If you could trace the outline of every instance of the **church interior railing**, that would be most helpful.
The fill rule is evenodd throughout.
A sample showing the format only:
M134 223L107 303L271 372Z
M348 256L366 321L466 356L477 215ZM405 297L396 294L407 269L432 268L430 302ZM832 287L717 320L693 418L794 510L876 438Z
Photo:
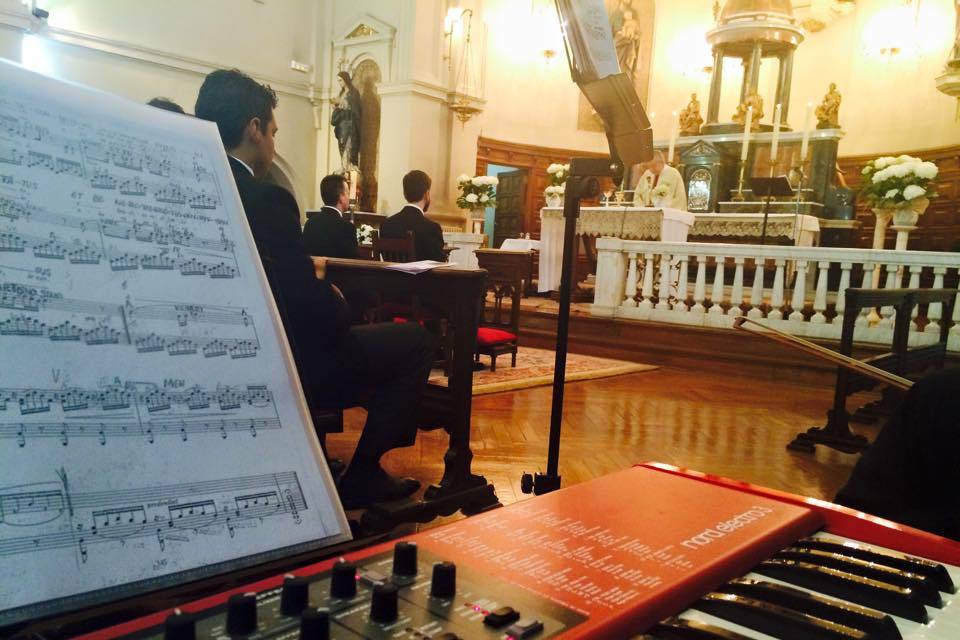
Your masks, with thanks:
M597 268L592 315L731 329L735 318L744 315L791 334L816 339L840 339L845 292L848 287L877 288L957 288L960 277L960 253L941 252L874 250L841 248L702 243L673 243L602 238L597 241ZM960 293L952 318L943 318L940 303L916 308L909 337L911 347L935 343L942 321L951 324L949 351L960 352ZM893 307L865 311L856 322L855 341L887 344L891 343L895 313Z

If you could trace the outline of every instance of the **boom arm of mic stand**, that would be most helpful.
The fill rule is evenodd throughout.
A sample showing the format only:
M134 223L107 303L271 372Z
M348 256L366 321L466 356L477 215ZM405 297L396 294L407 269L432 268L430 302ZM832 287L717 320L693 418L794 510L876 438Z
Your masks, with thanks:
M577 254L576 233L576 223L579 216L581 199L597 197L601 191L598 177L622 178L623 168L613 149L612 158L572 158L570 165L570 173L566 184L564 206L565 222L556 345L555 363L547 467L547 473L524 474L521 483L522 492L539 495L560 489L561 477L558 472L565 377L568 343L570 307L573 282L573 266Z

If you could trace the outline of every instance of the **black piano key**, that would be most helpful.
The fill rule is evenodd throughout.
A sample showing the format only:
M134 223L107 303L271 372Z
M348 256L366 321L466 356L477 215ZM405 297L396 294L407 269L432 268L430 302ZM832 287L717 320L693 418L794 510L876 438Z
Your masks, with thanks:
M829 567L913 590L922 598L925 604L941 609L943 604L939 591L933 581L925 577L879 565L852 557L814 549L805 549L790 547L779 552L773 556Z
M879 611L837 599L829 598L777 583L740 578L718 588L722 592L735 594L768 602L846 626L868 632L871 638L882 640L901 640L901 635L894 620L889 616Z
M718 626L698 621L679 618L670 618L659 623L650 629L644 637L655 638L661 640L751 640L745 636Z
M935 581L939 590L946 593L956 593L956 588L945 566L929 560L874 547L861 543L849 541L837 541L818 538L807 538L796 542L794 546L803 547L838 553L898 569L912 573L929 577Z
M864 640L870 637L866 632L795 611L785 607L729 593L709 593L692 605L693 608L729 621L784 640Z
M799 561L773 558L762 562L753 569L754 572L788 582L838 598L846 600L917 622L924 623L928 621L927 611L921 598L910 589L830 568Z

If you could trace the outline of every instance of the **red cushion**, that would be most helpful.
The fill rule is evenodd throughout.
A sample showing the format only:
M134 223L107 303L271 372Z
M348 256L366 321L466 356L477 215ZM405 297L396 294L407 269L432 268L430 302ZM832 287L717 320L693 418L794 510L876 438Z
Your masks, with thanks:
M492 328L484 327L478 329L477 336L477 341L480 346L487 346L516 341L518 337L514 334L503 330Z
M400 324L405 324L412 321L411 319L402 317L394 317L393 319L393 323ZM424 323L422 320L417 322L419 323L422 327Z

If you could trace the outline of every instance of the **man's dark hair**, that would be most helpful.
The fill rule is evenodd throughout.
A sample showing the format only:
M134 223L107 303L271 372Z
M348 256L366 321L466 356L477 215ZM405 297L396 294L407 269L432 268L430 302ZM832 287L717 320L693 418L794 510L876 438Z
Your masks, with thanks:
M277 105L276 93L267 85L263 85L238 70L216 70L206 77L199 91L195 109L196 117L216 122L225 148L230 149L237 147L243 141L243 131L253 118L260 118L260 130L265 133L272 119L272 111Z
M179 104L168 98L162 97L156 97L147 102L149 106L181 114L185 114L184 109Z
M423 199L426 193L430 190L432 183L431 178L424 172L420 170L412 170L404 176L402 183L403 187L404 196L407 202L417 202Z
M338 174L331 174L326 176L321 180L320 187L321 198L324 204L328 206L332 206L336 205L342 192L346 189L347 181L345 176Z

